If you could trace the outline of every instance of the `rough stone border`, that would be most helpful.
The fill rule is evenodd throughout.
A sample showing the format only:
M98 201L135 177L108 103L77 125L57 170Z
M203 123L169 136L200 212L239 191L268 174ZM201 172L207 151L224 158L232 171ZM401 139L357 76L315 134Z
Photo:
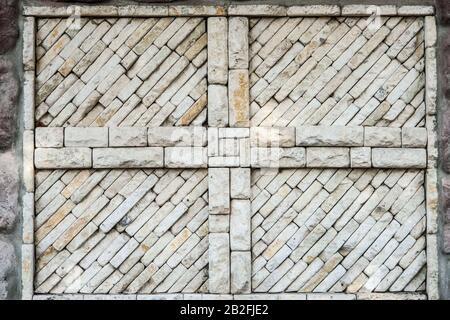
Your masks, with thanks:
M264 4L260 5L233 5L225 6L203 5L181 5L177 6L153 5L85 5L81 7L80 14L84 16L109 17L128 17L183 16L275 16L277 17L288 16L370 16L375 13L392 16L427 16L434 15L435 10L433 6L406 6L384 5L377 6L365 5L346 5L342 6L334 5L311 5L291 6L273 5ZM25 16L46 17L67 17L72 15L74 5L48 6L25 5L23 7L23 13Z
M396 299L400 300L411 299L439 299L438 282L438 245L437 240L438 218L437 163L437 138L436 105L437 80L436 63L436 25L433 6L379 6L381 15L425 16L425 42L426 52L425 56L426 74L426 125L428 142L427 149L426 190L427 226L427 239L426 243L427 265L426 295L420 294L391 293L345 294L247 294L243 295L185 294L163 295L34 295L33 283L34 277L34 140L34 100L35 60L34 56L36 25L35 17L67 17L72 15L71 7L25 6L23 14L25 15L23 38L24 91L23 114L23 175L22 216L23 221L22 244L22 299L48 300L67 299L126 299L130 300L159 299L236 299L295 299L299 300L336 299ZM83 6L80 13L83 16L109 17L126 16L138 17L165 16L333 16L370 16L373 12L373 7L364 5L332 6L295 6L291 7L267 5L217 6L141 6L137 5L117 6Z
M137 294L115 294L111 295L105 294L65 294L61 295L55 294L39 294L33 296L33 300L426 300L427 296L423 294L413 293L358 293L354 294L338 293L291 293L273 294L271 293L265 294L188 294L153 294L149 295Z

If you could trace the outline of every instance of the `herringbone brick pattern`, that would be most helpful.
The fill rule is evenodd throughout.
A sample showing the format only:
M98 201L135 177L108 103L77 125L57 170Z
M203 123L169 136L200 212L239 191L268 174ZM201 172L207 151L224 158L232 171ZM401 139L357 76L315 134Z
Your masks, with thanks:
M207 170L171 170L161 169L156 170L69 170L39 171L36 176L36 215L35 219L36 267L35 289L37 293L117 293L202 292L207 290L208 238Z
M109 19L81 19L80 30L73 28L67 19L39 19L38 24L37 39L36 92L36 120L39 126L143 126L202 125L206 119L206 55L207 36L205 18L198 18L180 17L176 18L165 18L133 19L129 18Z
M249 36L250 50L250 76L251 126L343 125L350 125L406 127L424 126L425 109L424 96L424 43L423 18L411 17L381 17L379 25L367 18L320 18L271 18L251 19Z
M286 169L276 173L259 170L252 173L252 286L254 292L350 292L423 291L426 273L425 234L424 172L416 170L333 170L307 169L292 170Z

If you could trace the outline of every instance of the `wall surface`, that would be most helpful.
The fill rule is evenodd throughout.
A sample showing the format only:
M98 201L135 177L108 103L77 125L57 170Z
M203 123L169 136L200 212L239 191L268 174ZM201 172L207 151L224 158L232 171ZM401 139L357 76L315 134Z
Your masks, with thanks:
M20 256L21 220L19 216L19 188L21 177L20 171L22 133L15 129L23 126L19 120L20 108L20 80L22 72L21 61L20 44L17 40L19 36L19 1L11 0L0 0L0 49L0 147L0 256L0 298L7 299L15 299L20 298ZM440 204L439 239L440 248L442 255L440 261L440 287L443 298L448 297L449 291L448 270L450 247L450 153L449 145L450 133L450 111L447 107L450 87L449 81L450 61L447 57L450 46L449 26L450 20L450 10L447 0L436 0L437 11L440 17L438 29L439 35L439 44L438 66L445 66L438 69L440 73L438 100L438 118L441 135L439 142L440 149L439 168L438 176L441 182L440 187L441 200ZM385 4L387 1L348 1L342 0L338 4ZM221 3L231 3L227 1L178 1L173 4ZM311 4L311 1L265 1L265 3L289 4ZM423 1L403 0L397 4L435 4L432 0ZM45 1L28 1L27 4L31 3L60 6L60 3ZM129 3L133 2L115 1L109 1L104 4ZM337 3L334 1L317 1L317 4ZM235 1L241 3L253 3L250 1ZM93 0L88 2L101 2Z

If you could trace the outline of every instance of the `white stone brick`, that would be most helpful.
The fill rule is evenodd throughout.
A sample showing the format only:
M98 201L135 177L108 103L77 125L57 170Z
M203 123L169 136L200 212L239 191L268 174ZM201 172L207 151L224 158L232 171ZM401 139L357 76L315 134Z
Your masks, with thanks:
M437 85L437 83L436 48L427 48L425 54L425 65L426 83L425 98L426 110L428 115L432 115L436 114Z
M142 148L95 148L93 151L93 168L146 168L163 167L163 148L157 147L144 147Z
M36 41L35 37L36 35L36 19L33 17L25 17L24 19L23 30L22 35L23 33L23 66L25 71L31 71L35 70L35 59L36 53L35 55ZM30 128L25 128L28 129Z
M232 127L248 127L249 125L250 102L249 93L249 75L248 70L244 69L229 70L229 85L228 89L229 101L229 125Z
M397 9L395 5L344 5L342 8L342 16L370 16L374 15L381 16L390 15L394 16L397 15Z
M364 132L364 146L371 147L401 147L401 128L373 127L365 127Z
M164 165L169 168L202 168L207 167L207 148L201 147L165 147L164 150Z
M261 4L257 5L230 5L228 8L228 15L233 16L286 16L286 11L287 11L286 7L278 5Z
M427 129L418 127L403 127L402 130L402 147L426 147L427 143Z
M227 41L228 29L228 22L226 17L211 17L207 19L208 41L207 50L208 48L208 84L227 84L228 76L228 45Z
M228 17L229 26L228 31L229 61L229 69L248 69L249 64L248 60L249 58L248 47L249 49L248 36L248 32L249 28L248 23L248 18L244 17Z
M26 192L22 197L22 225L23 223L22 232L22 242L25 244L34 244L34 219L35 215L34 204L35 198L33 192Z
M296 128L296 145L299 146L362 146L364 134L363 127L326 126L302 126Z
M64 128L58 127L37 127L35 131L35 138L36 148L60 148L64 146Z
M65 128L64 135L64 143L66 147L108 147L108 127L88 127L84 128L78 127L69 127Z
M230 289L230 252L229 235L225 233L211 233L209 236L209 282L208 286L211 293L229 293Z
M295 147L295 133L296 127L251 127L250 130L250 143L252 147Z
M23 183L27 192L33 192L35 188L34 177L35 172L34 167L34 132L31 130L25 130L23 133L23 144L22 148L23 156Z
M376 168L425 168L427 163L426 153L426 149L410 148L372 148L372 166Z
M231 200L230 230L230 244L231 250L236 251L236 250L243 251L251 250L251 209L250 200L239 200Z
M88 168L92 167L92 150L89 148L57 148L59 149L51 148L37 148L35 151L35 167L39 169L65 169Z
M349 167L350 165L350 153L349 148L328 147L307 147L306 150L306 167L330 168Z
M251 148L251 167L270 168L280 168L284 167L291 168L305 167L306 163L305 148L296 147L292 148Z
M109 147L143 147L147 146L147 128L141 127L109 127Z
M205 146L207 142L207 135L205 127L158 127L154 128L148 128L148 142L149 146L174 147L184 147L191 146L198 147Z
M230 224L230 216L228 215L210 214L208 218L209 226L209 232L212 233L227 233L229 232Z
M231 180L230 189L230 194L232 199L250 199L251 193L251 173L249 168L230 168L230 182Z
M412 5L410 6L402 6L398 7L398 15L401 16L414 16L433 15L434 13L434 7L432 6L416 6Z
M251 292L251 268L252 264L251 257L251 251L245 252L231 252L231 293L238 294Z
M371 148L367 147L356 147L350 149L350 155L351 167L354 168L370 168L371 166Z
M23 244L21 248L22 261L21 262L21 281L22 283L21 288L22 296L22 300L31 300L33 296L34 290L34 281L35 265L34 244Z
M208 171L208 179L209 187L208 191L209 199L208 203L209 207L209 214L226 214L230 213L230 173L228 168L209 168Z
M35 125L35 95L36 97L35 88L35 76L34 71L24 71L23 94L23 114L24 130L30 130L34 129Z

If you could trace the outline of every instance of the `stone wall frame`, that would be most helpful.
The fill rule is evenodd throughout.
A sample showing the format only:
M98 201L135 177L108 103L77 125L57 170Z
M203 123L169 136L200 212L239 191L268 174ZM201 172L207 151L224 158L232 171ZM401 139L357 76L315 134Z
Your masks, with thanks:
M329 293L287 294L257 294L245 289L246 280L231 272L228 279L217 279L217 287L210 287L210 294L112 295L34 295L34 174L36 161L34 116L35 46L36 20L40 17L70 17L73 7L24 6L24 10L23 53L24 82L23 121L23 181L22 214L23 223L22 240L22 299L181 299L311 299L439 299L438 284L438 219L436 96L437 87L436 64L436 24L433 6L380 6L380 15L393 16L424 16L425 21L426 119L426 132L428 141L424 155L417 164L409 164L404 167L416 166L426 171L426 216L427 222L426 237L427 273L426 296L419 294L366 293L348 294ZM269 140L269 148L262 142L262 148L256 134L252 143L254 127L249 129L248 100L248 88L237 86L233 79L242 79L248 83L248 61L239 54L243 48L227 39L210 46L228 44L224 57L218 59L218 65L209 65L208 78L208 94L222 102L214 112L226 115L227 120L207 119L210 127L217 127L217 133L208 128L208 159L199 164L187 163L186 167L210 167L210 199L215 180L238 185L249 179L250 169L232 169L238 167L251 168L268 167L273 160L280 167L297 168L307 167L318 168L336 167L334 163L309 163L308 154L318 147L331 148L338 147L331 143L318 146L299 144L295 132L287 132L284 140L278 136ZM226 23L227 27L245 28L245 21L239 17L286 17L349 16L362 17L372 15L371 7L363 5L334 6L322 5L288 7L272 5L188 6L165 6L129 5L124 6L95 5L81 7L80 15L86 17L166 17L191 16L212 17L218 24ZM249 202L246 189L230 196L230 203L209 203L211 216L219 221L223 215L241 211ZM226 154L209 154L212 142L222 138L232 137L244 140L238 159L228 159ZM370 167L377 167L374 163L374 152L381 152L382 145L356 144L344 147L349 161L341 167L358 167L360 152L372 152ZM230 255L229 263L244 263L250 251L245 240L239 239L226 250ZM220 228L209 233L214 235L210 247L221 249L232 233ZM264 148L262 158L248 156L251 160L247 163L242 150L247 150L245 139L249 142L248 151ZM377 166L381 168L400 167L388 163L382 163ZM231 180L221 181L221 175L231 175ZM164 157L160 166L170 167ZM241 294L233 294L233 287L237 290ZM293 145L285 141L294 139ZM83 167L96 167L92 163ZM233 174L233 170L245 170ZM236 101L228 96L239 97ZM426 146L415 147L422 150ZM219 264L217 270L222 270Z

